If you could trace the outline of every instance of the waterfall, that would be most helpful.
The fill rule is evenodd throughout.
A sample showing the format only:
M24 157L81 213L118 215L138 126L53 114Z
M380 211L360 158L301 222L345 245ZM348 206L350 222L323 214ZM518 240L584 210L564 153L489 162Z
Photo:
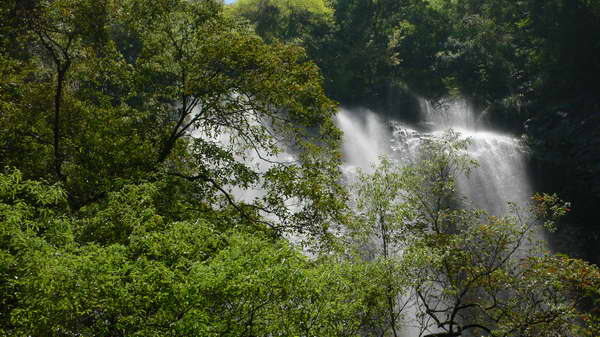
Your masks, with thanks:
M469 177L458 177L458 190L469 199L475 207L486 210L491 214L499 216L506 214L508 201L521 205L527 205L533 192L525 155L525 150L519 139L496 132L485 125L483 121L477 118L474 109L464 100L452 100L441 104L437 109L433 109L429 103L425 102L421 104L424 118L432 127L436 131L452 128L471 141L468 151L470 156L478 162L479 167L472 171Z
M409 160L417 150L422 139L436 137L446 130L451 128L470 140L468 151L469 155L478 162L479 166L473 170L468 177L458 177L458 188L461 193L473 202L473 206L485 210L494 215L505 215L508 200L522 206L527 204L533 191L531 186L525 150L518 138L496 132L486 127L484 123L477 118L473 110L465 100L449 100L434 109L428 101L422 100L421 109L421 122L416 126L411 126L396 120L384 120L371 111L365 110L355 111L341 109L337 116L337 125L344 132L342 149L344 157L344 169L348 171L357 168L368 171L375 164L381 155L390 156L401 162Z
M348 171L355 168L359 168L365 171L369 171L373 164L377 162L379 157L383 155L391 155L393 151L390 145L390 141L392 134L388 125L376 115L368 110L352 111L342 109L337 115L337 125L343 131L342 148L344 156L344 170Z
M525 150L518 138L497 132L487 126L477 115L474 110L464 99L446 100L434 108L428 101L421 100L420 122L416 125L409 125L398 120L385 120L374 113L367 110L356 111L341 109L337 116L337 125L343 132L343 147L344 163L343 168L347 175L348 180L352 180L354 169L359 168L368 172L377 163L379 156L384 155L391 157L402 163L416 157L416 153L423 140L438 137L446 130L451 128L471 140L467 150L470 157L478 162L478 167L474 168L468 176L457 177L457 191L471 201L471 206L485 210L493 215L500 216L507 214L507 202L510 201L523 206L527 205L533 192ZM404 311L407 317L403 329L404 336L419 336L419 330L409 317L415 314L415 308L409 306ZM542 232L534 234L542 240Z

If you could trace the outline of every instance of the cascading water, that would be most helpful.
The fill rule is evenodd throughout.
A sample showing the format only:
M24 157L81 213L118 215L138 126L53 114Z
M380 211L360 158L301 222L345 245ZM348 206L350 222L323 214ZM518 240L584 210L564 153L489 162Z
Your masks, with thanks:
M478 167L472 170L468 177L458 177L457 186L460 193L470 200L473 207L485 210L493 215L499 216L507 214L507 202L511 201L518 205L527 205L532 193L525 152L519 139L487 129L467 103L463 100L447 101L434 109L429 103L423 100L421 106L421 121L418 125L411 127L399 121L386 121L369 111L359 111L341 110L337 116L337 124L344 134L343 138L344 170L351 181L354 169L359 168L368 172L377 163L379 156L386 155L400 161L409 161L415 157L420 145L424 139L437 137L450 128L471 140L467 150L471 158L478 162ZM405 323L404 336L419 336L420 331L409 318ZM414 316L414 308L407 307L405 311L406 316ZM541 232L535 235L542 239Z
M519 139L487 129L481 121L477 119L474 110L463 100L444 103L439 109L433 109L427 101L422 103L425 120L430 124L434 131L439 131L451 128L470 139L470 144L468 150L470 156L477 161L479 167L472 171L468 177L458 177L458 190L469 199L476 208L484 209L491 214L499 216L506 214L508 201L521 205L527 205L533 192L524 149Z
M390 146L390 139L392 135L389 128L381 119L371 112L367 110L355 112L347 110L341 110L337 116L337 125L343 132L342 150L344 155L344 169L347 171L355 168L359 168L366 171L370 170L372 165L377 162L380 156L385 155L389 155L393 152Z
M468 151L469 155L478 162L478 167L474 169L468 177L458 177L458 187L460 192L473 202L473 206L485 210L494 215L504 215L507 210L507 200L523 206L527 204L532 193L525 152L518 139L486 129L481 122L477 120L473 111L464 100L456 100L443 103L439 108L435 109L426 101L422 101L422 122L416 127L411 127L397 121L385 121L369 111L356 111L342 110L337 114L337 124L344 133L343 146L345 169L360 168L368 171L371 166L375 164L381 155L391 156L400 161L407 160L417 151L422 139L436 137L446 130L451 128L470 140Z

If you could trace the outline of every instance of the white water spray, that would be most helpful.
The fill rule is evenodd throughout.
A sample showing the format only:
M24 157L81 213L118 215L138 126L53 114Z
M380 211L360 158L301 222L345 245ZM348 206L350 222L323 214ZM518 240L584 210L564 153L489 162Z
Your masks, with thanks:
M440 108L434 109L424 100L422 104L422 120L421 127L415 128L407 126L397 121L385 121L366 109L358 112L341 109L337 116L337 125L344 132L343 141L344 166L347 171L357 167L367 171L376 163L381 155L391 156L400 161L407 160L417 151L424 138L434 138L446 130L451 128L471 140L468 150L469 155L478 162L479 167L473 170L468 177L458 177L458 190L473 202L473 206L486 210L491 214L500 216L506 213L507 200L523 206L527 204L533 191L530 183L525 152L519 139L487 129L477 118L472 108L463 100L445 102Z
M422 111L426 121L433 127L434 131L439 131L451 128L471 140L468 150L469 155L478 162L479 167L472 171L469 177L458 177L458 190L471 201L474 207L486 210L493 215L499 216L507 214L507 201L522 205L527 205L533 192L528 174L529 170L527 166L525 151L519 139L490 130L477 116L473 108L464 100L454 100L442 104L435 110L426 102L422 104Z
M382 155L391 155L393 151L390 145L392 134L390 129L383 120L370 111L366 110L355 112L342 109L337 116L337 125L343 131L342 148L344 159L345 169L359 168L365 171L369 171Z

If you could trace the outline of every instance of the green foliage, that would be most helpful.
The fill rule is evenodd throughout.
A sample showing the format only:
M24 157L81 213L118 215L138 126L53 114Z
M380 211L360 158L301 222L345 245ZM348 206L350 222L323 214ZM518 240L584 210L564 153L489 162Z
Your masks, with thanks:
M23 181L18 170L8 173L0 175L2 239L2 276L3 304L0 318L3 333L10 335L35 335L58 336L77 334L101 336L124 335L177 335L233 336L250 334L259 336L292 335L356 336L368 298L356 285L365 284L377 273L372 266L335 261L312 262L282 239L273 239L267 232L231 230L222 232L202 218L175 222L163 220L152 205L157 192L155 185L126 186L121 192L112 194L107 204L76 221L70 221L50 210L64 203L64 192L59 188L32 181ZM74 241L73 234L59 242L49 225L58 226L60 221L63 226L53 231L65 234L76 232L92 233L85 237L89 242ZM105 233L114 232L122 237L107 238L97 234L100 229Z
M10 33L0 48L0 108L0 165L17 167L0 176L0 222L2 306L0 317L2 335L235 335L243 332L272 335L286 330L293 334L354 335L362 307L341 305L358 296L349 278L339 291L315 297L313 293L335 288L344 277L344 269L321 275L322 265L309 261L280 236L292 228L314 239L327 235L327 226L338 219L345 207L343 189L338 185L339 133L332 121L336 106L323 93L320 74L301 49L279 44L268 46L247 27L223 16L220 3L209 1L101 1L69 0L32 2L28 7L16 2L2 3L2 30ZM235 191L259 191L254 198L239 201ZM285 148L294 155L292 160L279 158ZM13 13L19 13L23 21L8 19ZM316 322L306 325L307 316Z
M361 246L369 246L372 240L376 241L375 246L381 246L381 251L373 254L387 259L398 254L401 244L410 234L409 229L406 224L410 221L412 215L402 200L406 183L406 177L398 166L386 158L382 158L372 174L360 172L357 178L357 182L353 188L353 197L354 207L358 215L357 221L349 229L353 235L353 240L358 242Z
M365 86L364 96L383 93L387 81L414 83L443 69L444 77L428 86L421 81L423 90L440 91L440 82L469 88L452 69L457 64L473 64L480 52L504 63L478 68L487 88L514 62L504 51L510 34L493 30L496 20L507 30L517 7L465 2L386 1L374 2L340 0L329 5L319 1L246 1L228 10L255 23L255 30L224 12L222 3L214 1L61 0L57 1L7 1L0 4L0 130L0 208L0 334L14 336L375 336L398 335L404 321L420 319L423 330L433 326L449 332L472 330L493 335L550 335L577 329L581 335L597 333L597 312L583 314L577 309L598 297L598 269L577 259L549 255L520 255L534 226L518 216L499 218L459 207L454 177L467 172L475 163L464 154L467 143L454 132L425 143L421 157L403 167L386 159L370 174L360 173L349 200L356 213L348 212L348 193L340 185L339 131L333 123L336 106L324 93L320 71L308 57L312 57L338 88L336 97L354 97L352 86ZM549 221L565 213L568 205L551 195L540 195L536 210ZM528 67L550 61L532 48L523 50ZM546 14L519 23L537 34ZM445 54L437 39L450 36L458 42ZM486 48L482 51L464 42L474 36ZM287 238L300 238L310 257ZM548 4L543 13L561 12L562 7ZM409 318L407 304L422 311ZM333 228L347 236L335 237ZM541 36L535 43L549 43ZM501 45L490 43L500 36Z
M342 192L337 183L339 154L337 148L339 133L332 121L335 105L322 93L320 73L299 48L280 45L266 45L245 26L223 17L220 4L211 1L191 2L186 1L154 2L122 1L91 2L68 1L43 2L26 13L28 27L21 33L34 41L33 55L22 62L3 53L0 64L8 79L0 89L0 101L6 109L0 120L5 131L0 138L2 157L0 164L18 167L26 177L60 181L67 192L67 198L74 211L102 199L130 182L137 183L155 179L158 172L186 179L201 203L220 205L224 201L241 210L228 190L234 185L249 190L263 188L267 194L248 201L251 207L242 213L244 218L253 218L257 210L273 213L279 227L287 227L294 218L296 227L318 233L340 208L338 197ZM298 154L292 165L276 157L283 152L284 144L294 144L290 150ZM297 198L300 205L295 212L284 205L284 199ZM259 166L247 163L249 157L258 157ZM328 208L317 207L320 203L339 206ZM14 48L28 48L18 44Z
M33 262L38 261L32 256L27 253L32 249L42 248L51 245L67 245L73 241L73 233L69 219L61 215L65 207L65 193L60 187L47 185L36 181L24 180L22 174L16 170L7 170L6 174L0 172L0 290L3 294L1 299L0 322L0 332L7 334L11 326L10 319L11 313L20 307L18 296L19 287L15 283L22 274L23 262L28 261Z
M381 288L381 295L375 300L379 309L380 321L371 323L371 330L376 331L384 335L388 333L398 336L397 329L403 316L403 312L406 308L405 301L408 283L406 266L398 262L396 258L404 247L411 234L409 222L412 216L408 207L401 201L404 190L405 180L401 170L386 158L381 158L381 162L370 175L359 171L357 181L351 188L353 208L357 214L354 221L349 224L346 230L349 250L360 258L381 268L381 273L377 278Z
M241 0L234 3L227 8L228 12L232 15L249 20L255 27L256 32L267 42L273 42L276 40L310 46L311 42L310 40L327 31L331 22L333 11L325 1L321 0L297 0L293 1L273 0Z
M432 257L436 263L425 266L419 264L416 280L416 292L421 312L419 316L425 326L438 327L450 333L470 330L492 336L518 335L523 336L554 335L559 336L568 335L579 329L583 313L578 310L585 301L585 295L577 289L590 281L584 281L571 283L557 280L572 273L587 273L581 267L568 262L569 258L545 255L535 258L526 257L533 251L525 249L529 228L516 223L511 219L489 218L487 222L475 221L458 235L439 237L416 246L408 254L409 259L423 260L421 254ZM535 271L538 263L555 271L556 282ZM593 270L592 274L597 273L597 268L589 266Z
M36 181L24 180L20 171L14 169L0 176L0 214L4 240L7 245L12 235L42 235L49 241L58 244L69 241L68 237L61 238L62 235L67 235L67 233L61 233L62 221L69 221L61 216L65 208L65 192L58 186L48 186Z
M411 164L402 166L384 158L369 176L362 173L356 189L356 207L358 221L347 229L350 242L358 245L359 253L369 259L383 259L399 273L394 276L395 284L388 284L390 279L381 277L380 282L386 288L387 306L383 306L385 314L391 314L392 318L383 324L396 335L396 330L417 324L423 334L434 336L437 330L451 336L471 333L489 336L565 336L573 333L590 334L597 332L594 323L596 313L581 310L589 301L594 300L598 282L599 271L597 267L580 260L545 253L538 238L541 229L537 225L543 219L545 227L552 229L555 221L569 210L569 204L562 201L555 195L535 194L531 211L510 204L511 213L503 217L490 216L481 210L458 207L467 204L469 200L457 200L455 182L456 176L468 173L475 164L464 152L468 142L452 131L440 137L428 140L423 146L421 157ZM393 320L394 315L401 315L406 307L406 303L414 309L415 315L401 320ZM548 272L554 274L549 277L543 276Z

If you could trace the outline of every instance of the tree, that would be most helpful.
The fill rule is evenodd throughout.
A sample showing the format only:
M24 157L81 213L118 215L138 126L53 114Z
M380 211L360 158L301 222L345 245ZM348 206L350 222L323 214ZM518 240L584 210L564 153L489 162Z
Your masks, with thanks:
M416 267L415 279L416 283L415 292L422 321L426 331L444 331L443 336L460 336L468 331L493 336L567 336L579 329L585 313L580 311L587 295L581 290L588 284L598 282L598 269L582 261L546 253L534 255L538 251L531 241L533 223L524 222L519 211L515 210L515 218L504 218L488 217L478 212L468 216L463 216L456 234L437 233L425 238L410 248L408 254L409 259L415 258L421 262L425 256L430 260L427 264ZM581 275L581 282L565 281L568 275ZM555 271L551 277L548 271Z
M0 6L0 32L9 38L0 40L0 166L0 279L0 327L2 335L178 336L183 335L232 336L353 336L399 334L407 290L413 290L416 308L422 308L423 330L434 326L451 334L478 329L492 335L559 333L576 327L579 304L598 296L598 269L575 259L545 255L513 260L527 222L495 218L460 208L452 175L468 170L472 163L462 151L465 145L455 133L426 143L423 155L413 164L398 169L389 161L357 185L356 216L347 213L346 192L340 185L338 132L332 120L336 105L323 94L321 74L300 47L266 43L246 25L223 15L221 3L207 0L116 1L59 0L55 1L7 1ZM357 34L366 45L389 51L386 43L392 20L377 22L385 31ZM311 257L284 236L299 233L313 241ZM353 246L340 248L331 228L345 228ZM597 331L598 319L592 311L579 327L592 336ZM564 205L542 196L540 211L564 209ZM526 302L505 301L504 294L528 297ZM372 3L377 17L381 18L387 7ZM358 21L359 13L355 7L341 16L348 14Z
M402 194L404 182L401 170L388 159L383 157L373 173L369 174L359 171L356 182L351 189L351 201L357 215L356 220L348 226L349 245L357 245L358 255L370 263L381 264L384 272L378 279L378 283L384 288L383 297L385 302L380 305L384 308L382 326L378 327L383 335L390 329L394 337L399 336L399 329L403 313L406 306L405 300L407 289L406 271L403 265L397 263L396 257L400 255L407 238L410 234L410 228L406 224L411 216L402 201Z
M206 212L174 222L162 208L165 187L158 183L130 185L109 194L107 202L94 212L89 211L74 217L64 216L62 208L67 206L64 192L59 186L23 179L18 170L0 174L0 286L4 294L0 311L0 333L8 335L31 335L62 336L76 334L100 336L169 336L192 335L215 336L288 336L293 335L358 336L378 322L381 313L379 305L386 289L373 280L385 276L388 270L384 264L345 260L334 254L311 259L267 228L222 226ZM223 222L229 221L231 211L222 210L216 217ZM175 204L181 200L170 199Z
M232 14L247 19L253 24L258 35L269 43L273 43L278 40L283 42L300 44L306 47L310 52L311 40L315 39L326 32L331 24L333 12L328 3L320 0L284 1L275 0L269 1L238 1L229 6L226 10Z
M33 49L32 57L20 62L5 54L7 71L16 79L32 78L32 84L17 83L18 91L6 91L6 102L11 108L3 119L3 165L15 165L29 178L44 177L63 182L72 208L76 210L104 198L112 190L121 188L124 182L139 182L159 173L173 175L196 187L201 202L217 205L223 203L236 208L241 217L254 217L258 213L273 214L273 226L281 228L293 226L317 232L336 215L317 204L338 205L328 210L340 209L337 165L339 133L333 123L334 104L322 93L320 73L299 48L280 45L267 46L245 26L223 16L221 5L213 1L119 2L52 1L41 2L23 14L30 18L29 30L40 49ZM237 189L261 189L266 192L241 206L230 190ZM276 159L285 150L295 155L293 160ZM23 152L33 155L30 161L14 160ZM300 206L292 210L285 202L292 199ZM53 177L48 177L48 164L53 167ZM254 164L245 160L254 157Z
M472 333L490 336L566 336L581 330L589 334L596 333L590 316L580 309L591 297L588 289L597 287L600 275L597 267L583 261L544 252L535 237L540 218L544 220L545 227L552 228L554 221L568 211L568 205L552 195L534 195L535 206L530 214L513 204L512 213L504 217L488 216L485 211L469 208L466 200L456 199L455 176L467 173L474 163L463 151L467 144L458 134L451 132L439 138L428 139L422 147L420 157L412 164L402 167L394 166L384 159L371 176L362 176L362 197L368 207L358 204L357 210L365 220L362 236L382 243L374 246L384 254L390 254L386 249L391 242L400 242L400 248L394 256L387 255L405 272L405 289L411 289L413 295L411 305L416 311L416 320L424 336L459 336Z
M0 334L64 336L76 334L106 336L143 335L272 335L276 334L356 335L369 313L369 295L360 291L367 282L361 275L373 275L365 265L348 264L333 265L334 258L311 261L281 236L295 229L323 239L344 208L344 194L338 183L338 132L332 121L335 106L323 93L320 74L300 48L281 45L267 45L246 26L223 16L220 3L209 1L37 1L22 7L17 2L3 3L0 14L21 13L28 24L20 31L2 21L2 29L15 39L1 42L0 66L3 76L0 85L0 166L13 166L0 176L0 287L4 295L0 312ZM241 200L233 190L260 190L252 199Z
M356 214L354 219L343 232L346 244L354 249L358 258L373 264L381 264L383 274L377 278L382 291L379 304L382 317L380 322L373 322L371 329L382 335L399 336L412 320L407 313L411 305L409 296L410 288L414 281L411 263L417 262L404 260L403 253L413 242L430 229L434 231L446 231L453 227L449 220L439 216L438 212L449 206L456 192L452 176L460 170L468 170L473 163L463 152L468 144L467 140L461 140L458 133L450 132L439 139L431 139L424 144L422 154L414 164L402 165L387 158L383 157L370 173L359 172L351 189L351 204Z

